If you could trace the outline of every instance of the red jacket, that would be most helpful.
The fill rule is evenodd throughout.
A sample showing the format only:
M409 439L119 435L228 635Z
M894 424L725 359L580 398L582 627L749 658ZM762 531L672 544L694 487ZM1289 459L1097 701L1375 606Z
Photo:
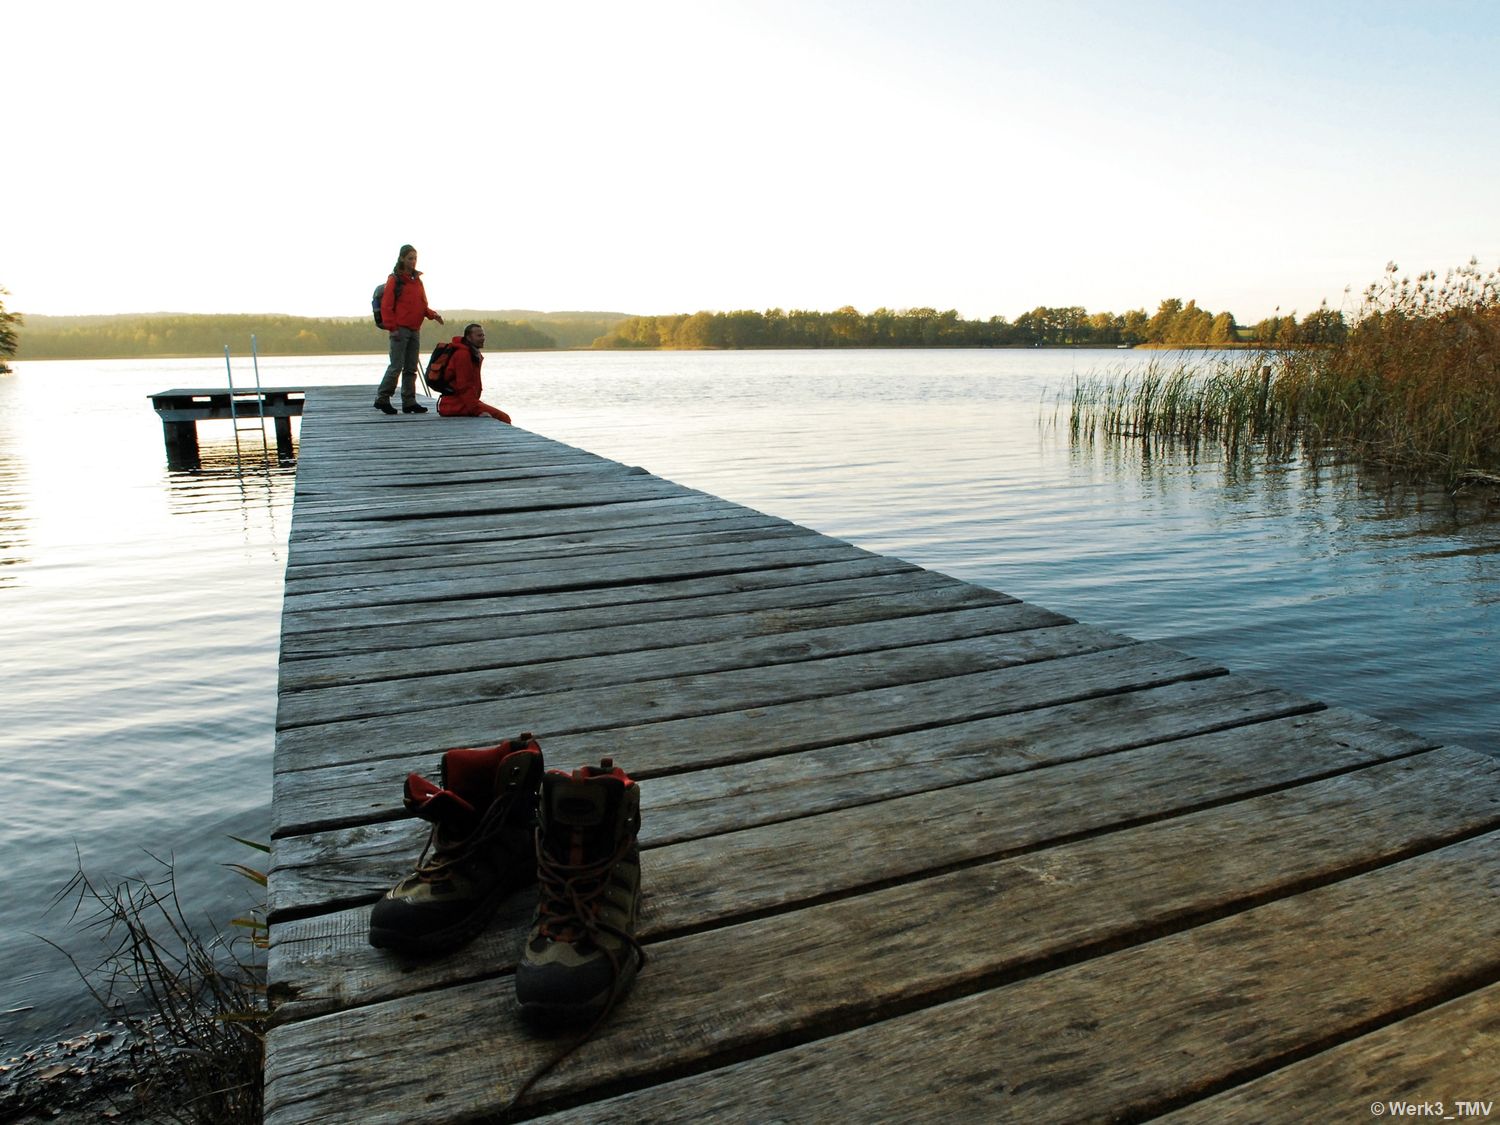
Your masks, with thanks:
M402 275L400 282L399 303L397 299L398 278L395 273L389 274L381 301L381 321L389 332L404 327L419 331L425 319L437 319L438 314L428 306L420 270L410 275Z
M481 371L484 355L470 347L462 335L451 339L455 350L448 361L447 370L453 390L443 394L439 407L441 413L469 414L469 408L479 403L483 390ZM443 409L445 403L448 407L447 411Z

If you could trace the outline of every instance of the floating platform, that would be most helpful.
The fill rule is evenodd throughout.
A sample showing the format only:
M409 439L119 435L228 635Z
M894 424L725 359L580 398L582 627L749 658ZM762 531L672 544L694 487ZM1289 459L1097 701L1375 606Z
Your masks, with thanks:
M645 966L633 990L595 1035L531 1089L515 1116L560 1122L1127 1121L1365 1121L1374 1103L1500 1104L1500 761L1240 676L1196 657L1088 625L492 420L386 416L370 409L368 388L308 388L284 598L274 786L270 977L276 1024L267 1041L267 1122L467 1122L498 1116L524 1080L571 1041L534 1036L518 1022L511 978L534 900L519 894L472 945L443 958L407 962L366 944L369 904L414 864L428 833L400 809L406 772L434 775L442 751L536 731L550 766L569 769L610 755L641 781Z
M290 418L302 416L305 391L301 388L232 389L218 388L177 388L148 395L162 423L168 466L177 469L196 469L200 463L197 422L211 420L231 421L237 425L268 419L273 421L278 458L286 460L293 456L293 439Z

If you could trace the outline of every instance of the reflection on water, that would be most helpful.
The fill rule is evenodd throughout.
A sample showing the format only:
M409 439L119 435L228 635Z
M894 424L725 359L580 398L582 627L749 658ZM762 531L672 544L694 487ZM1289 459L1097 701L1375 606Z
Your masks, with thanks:
M260 540L263 531L269 536L272 558L281 558L280 544L285 541L287 529L277 522L291 516L286 507L295 483L296 460L281 461L272 447L268 454L256 443L217 442L200 446L200 466L193 471L171 470L166 475L169 510L173 515L188 516L233 510L242 514L242 530L248 542Z
M21 462L6 451L7 443L0 447L0 589L12 585L16 579L10 568L26 561L28 531L27 506L19 499L30 491L25 479Z
M1093 624L1168 643L1295 690L1375 714L1437 739L1500 752L1500 713L1488 672L1500 610L1500 529L1491 495L1448 498L1336 462L1225 460L1168 448L1074 443L1047 422L1049 396L1094 365L1098 352L852 353L494 354L486 365L487 395L527 428L882 551L1011 593ZM148 394L172 386L217 384L214 360L23 363L0 384L0 605L6 630L0 665L10 703L0 731L0 762L16 782L0 794L0 845L7 863L7 915L0 923L0 1050L9 1053L94 1016L69 968L31 934L83 948L64 918L43 909L81 859L93 874L149 870L143 851L175 857L189 909L220 922L243 905L241 884L220 865L248 858L227 836L267 836L281 589L294 476L251 437L237 449L229 423L201 425L201 469L170 473ZM264 378L281 386L376 383L383 357L262 360ZM61 413L49 386L85 387ZM444 424L428 416L390 419L391 426Z

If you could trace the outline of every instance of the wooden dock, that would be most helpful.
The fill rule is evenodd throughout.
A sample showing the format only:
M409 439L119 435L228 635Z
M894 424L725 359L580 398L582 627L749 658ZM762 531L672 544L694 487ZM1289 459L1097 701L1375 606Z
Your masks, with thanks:
M154 409L162 421L165 448L169 467L181 469L197 469L200 463L197 423L201 421L230 421L240 428L242 423L273 422L278 458L289 459L294 451L291 418L301 416L304 403L303 388L225 388L177 388L149 394Z
M417 859L427 827L400 817L404 774L435 775L441 751L535 730L551 767L570 768L610 755L642 782L645 967L633 991L594 1037L531 1090L519 1116L573 1122L1369 1121L1373 1102L1489 1103L1500 1121L1500 761L1387 725L846 543L490 419L388 418L370 409L368 388L308 388L286 583L275 774L270 976L278 1023L267 1040L267 1122L452 1122L494 1119L526 1076L568 1041L534 1037L517 1022L511 976L533 900L519 895L471 946L440 960L406 962L365 944L369 904Z

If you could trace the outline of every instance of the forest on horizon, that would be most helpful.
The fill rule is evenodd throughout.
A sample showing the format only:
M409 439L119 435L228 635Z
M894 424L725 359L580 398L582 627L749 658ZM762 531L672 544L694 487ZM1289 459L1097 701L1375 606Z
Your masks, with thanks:
M25 316L15 355L18 360L49 359L211 356L221 354L226 343L234 353L248 353L250 336L254 334L260 355L311 355L378 354L386 352L389 337L368 318L315 318L273 314L187 314L153 313L79 316ZM624 314L603 312L542 313L525 310L443 310L445 325L428 322L423 333L424 347L458 335L468 321L485 323L490 350L518 350L586 347L620 321Z
M666 349L975 347L1283 347L1337 343L1348 333L1343 314L1323 307L1299 321L1295 314L1277 315L1248 326L1238 324L1232 314L1201 309L1194 300L1168 298L1150 315L1143 308L1122 314L1088 312L1081 307L1038 307L1015 318L964 319L954 310L880 308L865 314L848 305L831 312L774 309L647 316L602 312L537 312L525 310L456 310L444 313L446 325L428 324L424 330L424 346L458 334L469 320L486 324L489 351L553 349ZM16 329L16 359L110 358L208 356L220 354L226 344L236 353L247 352L254 333L260 355L380 354L386 350L386 335L368 318L314 318L272 314L118 314L86 316L29 316Z

